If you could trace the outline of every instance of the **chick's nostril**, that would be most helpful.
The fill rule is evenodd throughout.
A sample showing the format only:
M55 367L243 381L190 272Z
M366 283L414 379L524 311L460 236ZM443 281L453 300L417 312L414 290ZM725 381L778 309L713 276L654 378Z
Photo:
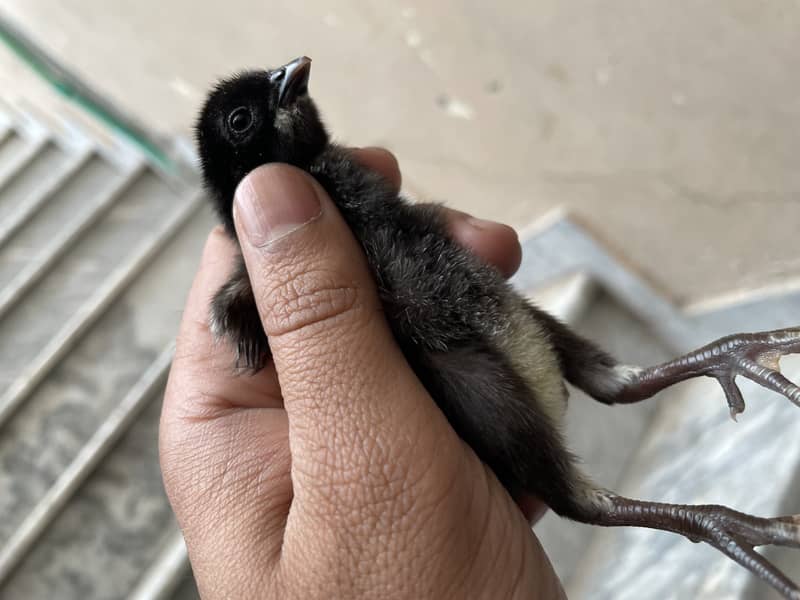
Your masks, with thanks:
M278 82L282 80L285 76L285 68L280 68L272 73L270 76L270 81L273 82Z

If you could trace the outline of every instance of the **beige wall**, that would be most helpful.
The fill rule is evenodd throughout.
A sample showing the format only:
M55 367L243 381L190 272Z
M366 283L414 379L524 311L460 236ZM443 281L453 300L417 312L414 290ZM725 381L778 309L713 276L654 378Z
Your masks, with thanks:
M794 283L800 270L800 49L800 5L784 0L757 4L744 0L717 3L547 0L538 2L347 2L229 0L223 3L188 0L121 2L102 0L0 0L0 9L50 51L145 124L163 133L187 134L204 89L216 77L245 66L273 65L302 53L313 57L312 89L334 133L352 145L385 144L399 155L409 187L423 196L522 227L555 206L565 206L673 299L686 304L739 290Z

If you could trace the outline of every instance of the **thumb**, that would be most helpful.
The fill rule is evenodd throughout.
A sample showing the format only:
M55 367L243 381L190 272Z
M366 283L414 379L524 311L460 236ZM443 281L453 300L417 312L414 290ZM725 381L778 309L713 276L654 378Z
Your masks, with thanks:
M350 488L345 502L359 501L351 486L354 482L374 492L376 480L385 483L384 464L406 463L412 428L443 419L406 362L387 325L364 254L328 195L310 175L288 165L268 165L258 168L242 181L237 191L234 208L235 224L264 329L268 336L289 422L295 504L301 504L316 491L327 496L342 483Z

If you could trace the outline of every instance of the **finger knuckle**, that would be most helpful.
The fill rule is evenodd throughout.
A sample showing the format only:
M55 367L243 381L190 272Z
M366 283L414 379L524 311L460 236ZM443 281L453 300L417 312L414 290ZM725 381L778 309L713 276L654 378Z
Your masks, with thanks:
M357 313L361 306L361 294L357 285L351 281L344 281L334 273L321 269L316 269L282 278L263 292L262 304L265 308L264 323L268 336L279 336L298 331L318 329L351 314Z

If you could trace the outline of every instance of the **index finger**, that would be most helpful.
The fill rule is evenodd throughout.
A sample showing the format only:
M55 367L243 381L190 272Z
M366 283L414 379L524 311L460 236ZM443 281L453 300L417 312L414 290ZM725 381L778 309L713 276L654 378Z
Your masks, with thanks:
M351 150L353 157L364 166L382 175L389 183L393 190L397 191L401 188L402 178L397 159L391 152L383 148L375 147L368 147L366 148L355 148Z

